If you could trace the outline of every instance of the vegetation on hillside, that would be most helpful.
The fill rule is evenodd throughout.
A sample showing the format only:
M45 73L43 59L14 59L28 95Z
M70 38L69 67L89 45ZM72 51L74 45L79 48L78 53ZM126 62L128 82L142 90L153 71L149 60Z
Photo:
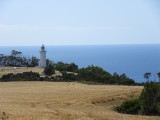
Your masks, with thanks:
M140 97L141 109L141 114L146 115L159 115L160 117L160 84L153 82L149 82L151 83L146 83Z
M115 72L112 76L109 72L106 72L106 71L99 67L95 66L91 65L93 66L88 66L87 68L83 68L78 70L78 79L80 80L91 81L99 83L110 84L117 84L130 85L134 85L135 83L135 81L131 79L128 78L125 74L119 75L116 73Z
M57 62L55 65L55 69L62 72L64 71L75 72L78 70L78 65L74 64L76 63L72 63L70 64L61 62Z
M77 65L73 63L69 64L63 63L64 62L59 62L56 64L50 64L45 68L43 72L45 75L44 77L43 75L43 80L50 81L74 81L85 82L83 81L90 82L104 84L111 84L128 85L135 85L135 81L131 79L128 78L125 74L119 75L116 73L115 73L112 75L108 72L97 66L89 66L85 68L81 68L79 69ZM1 81L17 81L22 80L26 81L26 80L30 81L35 80L42 80L42 78L40 74L31 72L25 72L23 73L14 74L10 73L2 76ZM54 73L55 75L55 70L61 71L62 75L60 76L61 75L56 76L56 75L53 76ZM36 76L34 79L34 74L36 74Z
M129 78L124 74L120 75L117 74L119 73L115 73L112 75L108 72L97 66L94 66L92 65L85 68L80 68L80 69L77 67L79 66L74 63L69 64L61 62L57 62L59 63L54 64L55 68L55 70L61 71L63 80L66 81L83 81L99 83L106 84L115 84L130 85L134 85L135 83L135 81Z
M55 74L55 69L53 65L49 64L44 70L45 71L43 71L45 75L51 75Z
M0 79L1 82L5 82L16 81L39 81L43 80L41 79L39 74L34 72L22 72L24 73L20 73L16 74L10 73L6 75L3 75Z
M141 109L140 103L139 99L131 99L133 100L128 100L122 103L120 106L115 108L116 110L117 111L121 113L131 114L138 115Z
M12 66L16 67L14 66L19 67L25 66L28 67L33 67L38 66L39 60L39 59L34 56L30 57L32 58L27 58L22 56L22 52L14 50L12 50L10 55L3 55L3 53L0 57L0 66Z
M149 116L153 115L160 116L160 85L159 83L151 82L147 82L144 86L144 88L139 98L138 99L130 100L124 102L118 107L116 107L116 110L121 113L132 114L151 115Z
M54 64L50 63L49 64L49 60L48 60L48 64L46 68L45 68L43 72L45 75L44 77L43 75L43 80L50 81L71 81L76 81L80 82L85 83L109 84L122 85L144 85L140 83L135 83L135 81L134 80L127 77L126 74L119 75L119 74L115 72L113 75L101 68L97 66L94 66L92 65L85 68L79 68L77 67L79 66L74 63L69 63L71 64L60 62ZM1 81L16 81L20 80L19 72L17 75L19 76L17 80L15 76L15 75L8 73L10 74L4 75L2 76ZM144 76L147 80L148 82L151 75L151 73L147 72L149 73L145 73ZM30 81L26 75L25 71L24 73L21 73L23 77L21 78ZM56 70L61 72L62 75L54 75ZM39 78L35 79L38 80L42 80L42 76L41 78L39 73ZM156 74L159 75L159 74L160 73ZM31 75L32 77L32 72ZM33 78L32 80L34 80ZM29 73L28 74L29 76Z

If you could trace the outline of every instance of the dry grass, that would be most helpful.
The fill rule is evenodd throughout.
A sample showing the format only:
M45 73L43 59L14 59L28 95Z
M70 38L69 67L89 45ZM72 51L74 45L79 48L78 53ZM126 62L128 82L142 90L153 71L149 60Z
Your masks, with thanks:
M16 73L30 72L30 71L40 73L38 74L42 75L46 76L43 74L44 68L34 67L15 67L17 68L13 67L0 67L0 77L3 77L1 76L9 73L18 74ZM55 74L52 76L60 76L63 74L58 71L55 71Z
M43 68L33 67L15 67L17 68L13 67L0 67L0 77L5 74L12 73L14 74L26 72L31 72L29 71L40 73L38 74L42 74L42 73L44 69Z
M160 118L158 117L138 116L121 114L117 113L112 110L113 106L119 104L119 102L129 98L139 96L139 95L143 87L131 86L122 86L100 85L88 85L77 83L68 83L38 82L11 82L5 83L1 82L0 85L0 119L5 120L159 120Z

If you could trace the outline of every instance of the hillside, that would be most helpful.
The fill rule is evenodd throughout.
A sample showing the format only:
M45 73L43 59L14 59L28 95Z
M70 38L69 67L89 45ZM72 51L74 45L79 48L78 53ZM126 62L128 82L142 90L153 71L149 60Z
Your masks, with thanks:
M42 73L44 69L43 68L35 67L0 67L0 77L5 74L12 73L14 74L26 72L31 72L29 71L40 73L38 74L42 74Z

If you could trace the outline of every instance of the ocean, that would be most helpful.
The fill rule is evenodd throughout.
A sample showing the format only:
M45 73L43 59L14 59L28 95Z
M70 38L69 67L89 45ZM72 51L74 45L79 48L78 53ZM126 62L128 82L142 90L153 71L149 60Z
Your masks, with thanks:
M83 67L87 67L88 65L92 65L101 67L108 72L112 74L116 71L119 75L125 73L128 77L133 79L137 82L142 82L146 80L143 77L144 73L149 72L153 73L151 79L154 80L158 81L157 75L157 72L160 72L160 45L78 45L72 46L46 46L47 54L47 58L52 60L54 62L62 61L66 63L70 63L74 62L76 64L81 68ZM4 54L7 55L11 54L12 49L13 50L17 50L22 52L24 57L28 58L32 56L35 56L39 58L39 51L41 46L29 46L31 47L25 46L11 46L7 47L7 46L4 47L0 46L0 54Z

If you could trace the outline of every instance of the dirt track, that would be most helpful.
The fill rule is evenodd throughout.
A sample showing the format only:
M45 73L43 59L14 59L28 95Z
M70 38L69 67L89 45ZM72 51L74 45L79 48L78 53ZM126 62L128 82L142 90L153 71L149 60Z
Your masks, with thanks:
M42 82L9 82L7 83L0 83L0 119L5 120L159 120L159 117L150 117L142 116L126 115L117 113L112 110L113 106L119 104L119 102L128 98L132 97L139 96L139 95L143 87L120 86L98 85L87 85L76 83L64 83Z

